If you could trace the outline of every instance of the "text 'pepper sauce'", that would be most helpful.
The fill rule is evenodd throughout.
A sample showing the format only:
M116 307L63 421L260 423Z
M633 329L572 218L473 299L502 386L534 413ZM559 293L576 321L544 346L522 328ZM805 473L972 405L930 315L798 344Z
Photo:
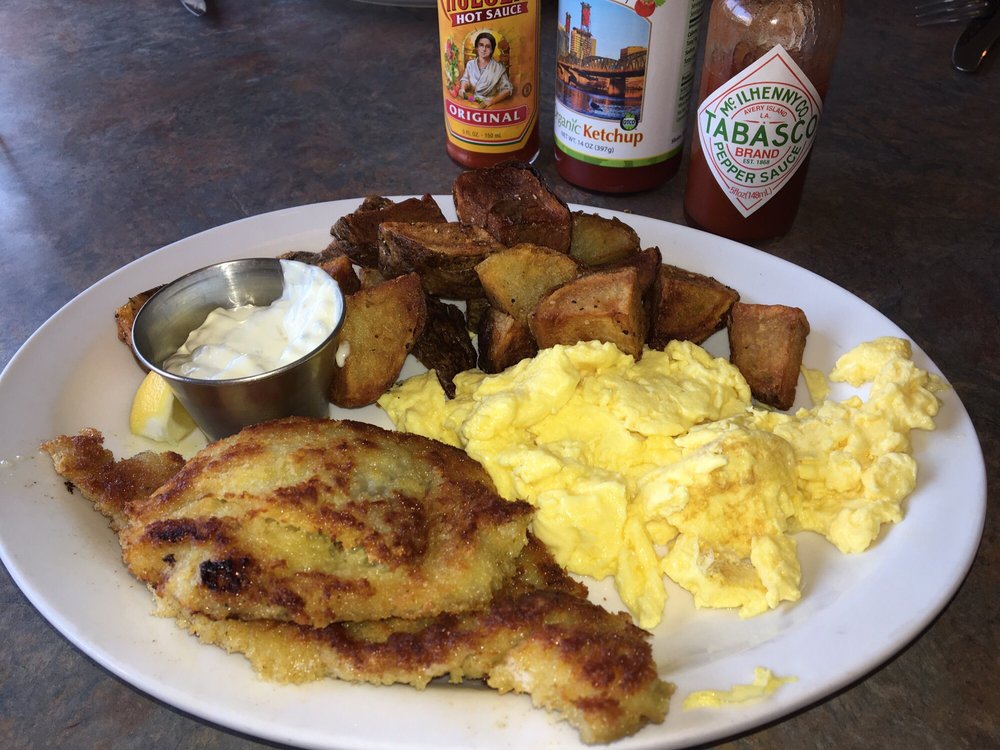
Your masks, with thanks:
M843 21L841 0L715 0L711 6L684 207L689 224L735 240L750 241L780 236L788 231L797 213Z

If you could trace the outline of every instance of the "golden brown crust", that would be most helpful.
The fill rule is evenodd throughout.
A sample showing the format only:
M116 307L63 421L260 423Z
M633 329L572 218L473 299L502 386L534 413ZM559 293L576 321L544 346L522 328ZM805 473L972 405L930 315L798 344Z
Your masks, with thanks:
M176 600L183 609L215 618L271 618L319 627L340 620L360 620L393 616L416 617L483 606L508 576L524 543L532 509L525 503L502 500L483 468L460 450L419 436L397 433L359 422L291 418L254 426L205 448L148 498L141 496L147 486L107 479L124 475L134 458L116 464L107 452L94 454L95 436L59 439L61 465L79 467L74 480L93 487L99 503L127 508L119 535L125 561L132 573L163 597Z
M637 267L629 267L586 274L555 289L540 300L531 318L530 328L540 349L558 344L571 345L581 341L594 340L615 344L622 351L638 359L642 356L648 324Z
M565 573L538 539L522 532L521 544L492 597L473 610L432 614L417 618L331 623L319 628L269 619L214 619L186 608L180 600L158 589L159 614L169 616L204 641L244 655L264 679L298 683L328 677L379 684L403 683L421 688L434 678L483 679L496 690L529 693L535 705L561 713L587 743L610 742L664 719L673 687L659 678L646 633L636 628L625 614L611 614L586 600L587 589ZM243 505L262 479L252 467L268 466L294 477L304 473L300 462L319 458L350 487L353 467L368 466L367 474L379 474L377 454L385 451L380 429L369 425L294 419L248 429L249 434L212 445L171 478L182 458L169 452L115 461L95 429L44 443L60 472L79 486L102 513L111 508L126 528L119 538L127 548L131 529L161 545L231 544L240 537L239 524L253 514L189 515L185 511L206 503L206 497L220 494L214 483L236 479L226 501ZM207 589L230 594L251 589L267 564L253 545L247 553L206 560L199 573ZM471 537L500 518L531 511L522 503L490 504L470 513L441 505L452 557L464 555ZM452 462L461 451L414 436L391 432L398 448L417 448L429 465L448 470L460 484L488 482L481 468L469 459ZM395 538L381 535L385 514L371 523L371 536L355 529L382 558L404 564L422 549L419 525L403 521ZM301 522L313 503L317 482L299 482L289 492L272 492L276 507L259 509ZM414 473L397 449L385 457L396 472ZM357 578L343 583L361 593L380 583ZM170 481L150 498L145 487L163 477ZM177 564L177 548L160 559L166 568ZM351 527L366 516L351 513L340 519ZM478 562L491 569L498 563L487 556ZM375 453L367 455L353 447L362 446Z
M729 325L730 359L747 381L753 396L761 402L782 410L790 409L794 402L809 326L805 313L800 308L781 305L748 304L738 302L731 308Z
M572 213L572 231L569 255L582 264L591 268L623 261L640 250L640 240L635 230L615 217L609 218L594 214L577 211Z
M711 335L725 326L729 311L740 298L737 291L708 276L665 264L660 267L653 291L653 306L650 325L649 344L652 348L663 349L672 340L687 340L700 345Z
M475 269L485 295L493 307L514 318L523 326L527 326L532 312L540 299L554 288L577 277L581 271L578 264L569 256L549 248L529 243L522 243L495 253L478 264Z
M478 336L478 368L487 373L498 373L526 358L535 356L538 352L538 347L529 328L505 313L491 307L485 311L481 318Z
M95 505L95 509L110 519L113 530L120 530L135 511L136 506L178 472L184 464L184 459L175 452L144 452L116 462L112 453L103 446L104 438L100 431L86 427L76 436L60 436L41 444L41 450L49 454L58 473L66 479L68 490L79 489L85 497Z
M330 399L335 405L346 408L356 408L374 403L398 378L406 359L423 330L427 319L426 300L418 274L409 274L369 287L365 287L345 298L345 316L339 336L339 345L345 347L346 357L342 365L335 368L329 392Z
M508 584L481 610L459 614L447 613L417 620L388 619L376 622L340 623L317 629L270 621L215 621L174 612L186 628L204 641L244 655L264 678L284 682L300 682L328 677L383 685L401 683L423 688L434 678L446 677L454 683L465 679L484 679L493 689L530 694L534 705L560 713L588 743L606 743L633 733L649 722L658 723L664 719L674 687L659 678L646 633L634 626L626 614L612 614L586 600L586 589L563 572L540 542L531 537Z
M116 323L118 339L131 348L131 337L132 327L136 316L143 305L160 287L155 288L145 291L131 297L115 310L114 316Z

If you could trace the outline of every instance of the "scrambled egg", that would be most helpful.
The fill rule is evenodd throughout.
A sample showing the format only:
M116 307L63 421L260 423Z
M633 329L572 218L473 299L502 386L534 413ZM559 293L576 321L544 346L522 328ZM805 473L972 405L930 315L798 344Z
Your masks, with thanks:
M909 451L909 429L933 429L941 381L913 365L908 341L885 337L858 347L838 360L829 380L872 385L867 401L856 395L840 403L827 400L793 415L755 407L745 380L733 365L688 342L672 341L664 351L646 350L638 362L610 344L591 342L553 347L494 376L473 369L456 376L456 398L447 399L433 371L409 379L390 390L378 402L399 429L425 435L459 447L485 466L503 497L525 499L536 507L534 531L567 570L600 579L612 575L622 599L641 627L652 628L660 621L666 599L664 574L692 593L697 607L737 607L741 616L751 616L800 597L800 570L793 533L808 529L822 534L844 552L859 552L871 545L883 524L901 519L901 502L915 487L916 465Z
M777 678L771 670L763 667L757 667L754 671L754 681L750 684L732 686L728 691L720 690L705 690L693 692L686 697L683 703L683 708L687 710L699 708L718 708L728 705L741 703L752 700L769 696L784 684L797 681L795 677Z

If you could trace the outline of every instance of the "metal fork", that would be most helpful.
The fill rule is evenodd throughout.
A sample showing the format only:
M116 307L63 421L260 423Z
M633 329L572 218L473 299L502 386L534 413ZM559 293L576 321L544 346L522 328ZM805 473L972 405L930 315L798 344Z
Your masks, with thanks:
M915 6L914 11L917 25L922 26L966 21L975 18L987 15L991 8L991 0L929 0Z

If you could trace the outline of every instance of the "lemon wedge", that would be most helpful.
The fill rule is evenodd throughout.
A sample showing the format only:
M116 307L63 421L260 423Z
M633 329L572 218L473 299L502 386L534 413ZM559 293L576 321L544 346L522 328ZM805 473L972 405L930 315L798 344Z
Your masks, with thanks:
M137 390L132 403L129 422L130 430L133 434L161 442L178 442L192 432L196 426L192 418L176 398L165 380L156 373L151 371L146 376Z

